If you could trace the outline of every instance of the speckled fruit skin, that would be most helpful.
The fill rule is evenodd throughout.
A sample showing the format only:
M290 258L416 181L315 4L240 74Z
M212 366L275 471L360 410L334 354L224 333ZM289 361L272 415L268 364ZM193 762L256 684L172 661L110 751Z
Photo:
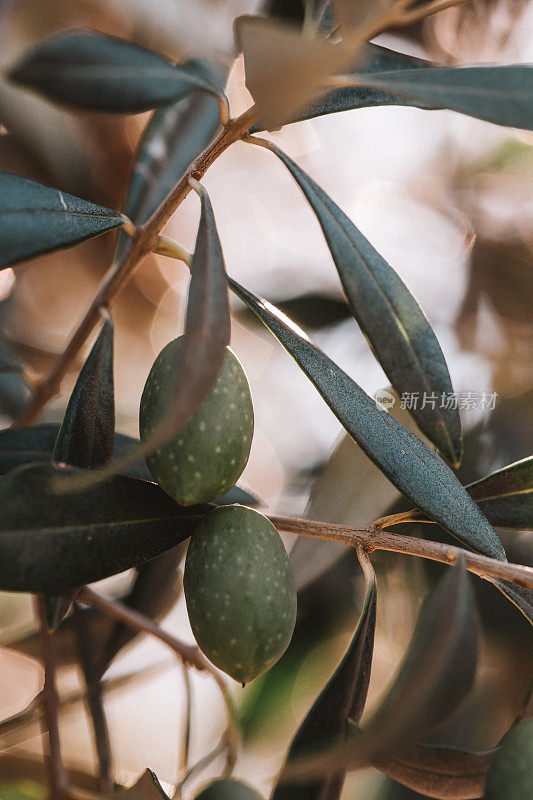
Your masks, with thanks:
M191 537L184 572L184 587L190 623L198 645L212 663L241 683L247 683L273 666L287 648L293 633L296 615L296 594L293 577L284 545L275 527L261 513L243 506L221 506L207 514Z
M180 504L186 506L215 500L227 492L239 478L248 460L253 435L254 415L249 385L241 363L229 348L215 384L186 426L146 458L152 476L162 489ZM180 337L167 345L157 357L147 378L140 404L140 438L145 443L157 429L167 414L175 379L174 366L184 337Z
M245 783L232 779L224 779L220 780L216 780L205 788L196 798L196 800L262 800L261 796L253 789Z

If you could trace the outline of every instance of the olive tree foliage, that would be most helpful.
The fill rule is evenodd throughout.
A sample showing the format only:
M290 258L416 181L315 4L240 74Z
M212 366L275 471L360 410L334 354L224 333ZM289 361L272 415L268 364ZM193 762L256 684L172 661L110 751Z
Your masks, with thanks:
M473 690L478 660L478 618L471 573L490 581L531 624L533 570L508 561L497 530L530 530L533 525L533 456L464 487L455 473L464 452L458 408L414 408L409 429L381 407L276 306L234 281L227 272L213 208L200 179L220 154L239 140L264 149L287 168L322 230L351 312L396 392L453 393L445 358L427 316L394 269L317 183L263 133L313 117L372 106L393 105L450 110L501 125L533 131L533 66L521 64L445 67L373 44L371 40L386 30L411 24L462 0L386 0L377 4L347 0L310 0L293 6L286 19L248 15L235 20L235 54L242 53L253 106L232 118L224 91L226 72L217 64L195 59L178 64L133 43L88 30L71 30L43 40L9 69L9 79L57 103L86 111L128 114L154 110L139 143L123 210L112 210L9 172L0 173L0 268L116 230L114 261L68 346L49 375L33 386L13 427L0 433L0 590L35 594L46 676L44 689L25 715L42 715L49 742L49 791L54 800L87 796L62 763L55 682L56 638L69 628L77 634L100 771L89 797L167 798L158 778L148 769L132 788L116 786L100 679L117 653L141 630L161 639L188 667L209 672L227 702L228 726L218 747L195 766L182 759L183 773L175 796L187 796L188 780L220 754L227 756L224 774L196 795L207 800L260 798L255 789L231 776L240 743L232 694L218 668L243 684L268 671L289 645L296 621L296 589L278 530L340 542L356 550L367 588L349 647L298 729L272 791L272 800L340 800L346 773L372 765L401 785L430 798L531 798L531 722L516 718L501 745L483 753L431 745L432 732L450 718ZM411 509L356 528L260 514L256 498L236 484L249 455L254 414L245 373L228 347L231 328L228 289L239 298L292 357L354 441L403 496ZM162 351L147 380L141 404L141 440L115 433L112 308L114 296L150 251L185 261L191 274L184 335ZM372 714L364 714L372 665L379 585L370 558L378 549L401 552L449 565L423 603L413 636L394 680ZM78 351L96 329L98 336L76 382L61 425L37 424L39 415ZM200 220L193 254L159 232L190 191L199 194ZM184 569L187 606L198 647L186 645L156 623L180 595L178 575L188 537L192 540ZM86 585L129 569L136 570L132 588L120 602L108 600ZM412 521L438 524L442 536L406 537L391 528ZM21 366L6 352L0 362L2 373L18 374Z

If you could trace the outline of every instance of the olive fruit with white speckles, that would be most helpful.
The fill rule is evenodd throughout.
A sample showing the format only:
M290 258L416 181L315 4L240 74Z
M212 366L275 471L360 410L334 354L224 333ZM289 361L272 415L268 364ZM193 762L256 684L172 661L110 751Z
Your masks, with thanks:
M213 501L225 494L239 478L248 460L253 434L253 408L249 385L241 364L229 347L214 385L187 424L146 458L151 474L164 491L184 506ZM180 337L168 344L157 357L147 378L140 404L140 439L147 442L166 417L175 385L175 363L184 337Z
M221 779L211 782L196 798L196 800L262 800L261 796L250 786L240 781L233 779Z
M189 545L184 572L184 589L190 623L198 645L212 663L244 685L272 667L285 651L293 633L296 614L296 591L287 553L277 530L265 516L245 506L234 505L219 507L207 514L194 532Z

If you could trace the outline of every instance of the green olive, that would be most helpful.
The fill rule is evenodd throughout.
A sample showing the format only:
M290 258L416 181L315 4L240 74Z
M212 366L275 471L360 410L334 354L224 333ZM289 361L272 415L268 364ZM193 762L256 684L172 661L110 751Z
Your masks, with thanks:
M146 458L151 474L164 491L182 505L190 505L216 500L228 491L240 476L248 460L253 434L253 408L249 385L243 367L229 347L214 386L185 426ZM147 442L165 419L170 407L176 379L174 368L183 340L182 336L167 345L157 357L147 378L140 404L140 437L143 442Z
M285 547L276 529L268 519L257 511L243 506L235 505L220 507L208 513L191 536L184 572L184 588L190 622L197 643L211 662L243 685L268 670L282 655L290 642L294 628L296 612L296 590Z

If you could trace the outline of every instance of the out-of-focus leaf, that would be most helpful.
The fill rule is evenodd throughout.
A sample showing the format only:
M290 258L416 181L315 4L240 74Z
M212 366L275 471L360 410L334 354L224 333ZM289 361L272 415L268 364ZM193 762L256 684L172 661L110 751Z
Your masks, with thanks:
M96 470L107 465L111 459L113 451L115 419L113 365L113 324L109 316L103 324L101 331L79 375L70 398L52 455L52 461L78 467Z
M470 484L466 487L471 497L477 501L481 501L498 498L528 490L533 490L533 456L531 456L506 466L475 482Z
M12 173L0 172L0 270L36 255L71 246L119 226L125 221L121 214L45 185Z
M305 0L305 14L306 20L312 20L314 25L317 26L318 30L324 34L330 31L335 26L336 14L335 5L333 0Z
M23 366L5 351L3 349L0 353L0 372L23 372Z
M533 719L527 719L508 731L502 740L488 772L485 792L484 796L485 800L531 800L533 793Z
M146 770L134 786L123 790L118 793L118 797L130 800L171 800L164 791L155 773L149 769Z
M278 339L313 383L346 430L400 491L412 500L417 506L469 547L491 557L504 560L505 555L497 535L452 472L436 454L386 412L377 407L376 403L345 373L312 343L302 331L268 302L257 297L230 279L230 287L257 315Z
M0 522L0 587L4 590L51 594L64 594L84 584L96 581L138 565L170 549L189 536L202 516L203 508L197 507L187 515L155 484L115 475L104 483L73 493L59 493L63 479L69 485L73 478L82 474L81 470L71 468L59 470L52 465L39 465L20 467L0 480L1 517Z
M533 625L533 590L526 588L505 580L494 578L488 578L493 585L502 592L519 611L524 615L531 625Z
M79 30L55 35L30 50L9 74L13 81L36 89L53 100L78 108L95 111L117 113L137 113L175 102L180 96L193 91L214 91L212 85L178 66L173 65L158 54L127 41L95 32Z
M360 619L346 654L328 683L311 708L291 743L287 758L287 763L299 758L328 748L345 736L349 717L359 721L365 706L373 655L377 597L375 575L367 583L365 599ZM339 800L344 782L344 773L328 776L306 784L289 784L283 783L283 770L271 800Z
M439 407L438 400L443 394L450 395L453 391L445 359L437 339L424 313L401 279L343 212L319 186L284 153L274 145L270 145L272 150L284 164L297 182L316 215L328 244L353 315L368 339L382 367L399 394L406 393L435 398L433 404L425 403L411 412L421 430L441 451L448 461L455 465L460 462L462 451L462 434L459 410Z
M0 431L0 475L4 474L13 469L24 464L47 463L51 460L53 450L61 426L56 423L46 423L24 428L13 428ZM138 439L118 433L115 437L113 455L115 459L121 460L124 455L139 448L140 444ZM153 481L144 461L123 470L126 476L149 481Z
M262 501L257 496L237 485L236 485L214 503L217 505L227 505L236 504L245 505L253 508L262 505Z
M401 95L409 99L438 108L446 108L501 125L533 130L533 64L499 66L495 65L481 66L435 67L427 69L404 70L353 75L354 83L383 91Z
M179 567L185 553L185 546L180 544L137 568L137 573L130 592L122 601L125 605L151 619L157 621L170 611L182 594L182 584ZM130 628L117 621L103 642L95 642L95 648L98 648L96 672L101 678L111 662L121 649L131 642L138 635Z
M207 93L198 92L186 96L173 105L155 111L140 140L130 180L124 211L136 225L144 224L172 189L177 181L200 153L205 149L216 133L220 125L219 107L215 98ZM209 82L219 90L223 91L226 76L214 64L198 60L190 60L181 67L194 75ZM125 234L118 236L116 258L120 258L131 239Z
M155 418L147 429L145 442L150 442L151 438L162 439L167 438L185 425L213 386L226 354L226 348L230 339L230 316L224 259L210 201L206 191L201 186L201 217L191 267L191 281L189 291L183 346L179 350L175 371L177 382L172 404L164 419Z
M20 416L31 396L31 392L23 374L19 372L12 371L0 373L0 414L4 414L14 419Z
M390 757L374 764L383 773L422 795L439 800L468 800L482 797L487 772L497 749L480 752L469 752L441 747L432 747L421 744L411 746L399 755Z
M456 565L448 570L422 608L410 645L394 682L370 720L360 729L353 726L351 741L339 745L311 760L300 761L298 774L320 775L376 762L392 754L396 755L426 736L436 725L441 723L457 709L470 690L475 676L477 661L478 618L475 600L463 558Z
M335 88L323 94L289 120L295 122L337 112L367 107L392 105L415 106L428 109L428 106L416 100L376 89L361 86ZM409 69L413 70L431 66L431 62L416 58L373 44L366 44L362 50L361 62L357 66L357 70L360 75ZM260 126L256 126L251 130L261 130Z
M314 293L300 295L283 300L276 300L277 307L286 314L298 324L306 328L315 329L325 328L347 319L351 316L348 305L343 300L325 295ZM245 309L242 313L246 318L246 322L260 324L249 310Z
M72 604L74 596L71 592L67 595L46 595L44 599L45 615L47 626L51 631L55 631L59 626L68 613Z
M331 44L322 38L302 35L298 28L258 17L242 16L235 21L236 40L238 49L243 52L247 87L253 97L261 126L270 130L278 128L290 119L320 93L320 88L328 76L343 69L350 62L344 47Z
M485 500L481 501L477 501L480 509L494 527L512 530L533 530L533 489L524 492L513 494L503 497Z

